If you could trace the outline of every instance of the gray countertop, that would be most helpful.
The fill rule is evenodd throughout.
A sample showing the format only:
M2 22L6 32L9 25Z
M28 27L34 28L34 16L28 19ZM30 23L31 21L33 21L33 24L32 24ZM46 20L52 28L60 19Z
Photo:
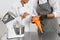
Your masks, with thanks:
M37 32L27 32L26 31L25 36L24 38L20 38L8 39L9 40L20 40L18 39L23 40L60 40L60 37L59 39L58 34L54 33L49 32L51 33L45 33L44 35L40 35L40 37Z
M39 36L37 32L25 32L25 34L24 38L19 38L7 39L10 40L60 40L60 38L57 33L47 32L49 33L44 33L44 34ZM0 22L0 36L4 34L5 33L7 28L6 28L5 24L1 21Z

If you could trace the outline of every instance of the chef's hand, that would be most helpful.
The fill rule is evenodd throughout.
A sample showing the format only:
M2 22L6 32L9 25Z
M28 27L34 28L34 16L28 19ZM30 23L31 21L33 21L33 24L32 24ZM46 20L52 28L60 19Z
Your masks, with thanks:
M26 12L25 11L22 17L22 19L26 18L26 16L30 15Z
M52 13L50 14L49 15L48 13L47 18L54 18L54 14Z
M46 15L42 15L41 14L40 19L43 20L47 18L49 19L54 18L54 14L52 13Z

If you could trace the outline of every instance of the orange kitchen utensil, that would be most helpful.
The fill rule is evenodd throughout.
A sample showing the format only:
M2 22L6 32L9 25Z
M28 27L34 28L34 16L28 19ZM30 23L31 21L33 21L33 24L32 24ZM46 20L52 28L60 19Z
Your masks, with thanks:
M43 32L43 30L42 25L40 21L40 17L38 16L34 16L32 19L32 23L35 23L36 24L38 29L39 29L42 34Z

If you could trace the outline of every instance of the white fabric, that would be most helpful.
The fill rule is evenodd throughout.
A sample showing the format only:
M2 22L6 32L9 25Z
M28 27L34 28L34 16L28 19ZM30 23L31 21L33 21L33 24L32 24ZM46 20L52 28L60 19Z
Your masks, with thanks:
M39 4L42 4L47 2L47 0L39 0Z
M19 9L24 9L29 11L32 12L34 12L32 10L34 9L31 7L35 6L32 4L36 1L33 1L29 0L29 2L23 5L25 6L23 8L22 3L21 5L20 0L18 3L14 3L10 8L11 9L7 10L13 13L17 16L18 16L25 14L20 12L23 12ZM30 13L31 15L36 13ZM19 12L19 10L20 10L20 11Z

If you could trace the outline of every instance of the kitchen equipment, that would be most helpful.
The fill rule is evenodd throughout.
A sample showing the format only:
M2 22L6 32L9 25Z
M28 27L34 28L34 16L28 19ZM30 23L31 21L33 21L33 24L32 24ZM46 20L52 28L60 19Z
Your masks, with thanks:
M5 24L14 19L15 19L16 16L11 12L7 12L4 16L2 20L4 24Z
M17 35L23 35L24 34L24 30L25 28L21 23L20 25L18 21L16 21L15 23L14 21L13 27L16 34Z

